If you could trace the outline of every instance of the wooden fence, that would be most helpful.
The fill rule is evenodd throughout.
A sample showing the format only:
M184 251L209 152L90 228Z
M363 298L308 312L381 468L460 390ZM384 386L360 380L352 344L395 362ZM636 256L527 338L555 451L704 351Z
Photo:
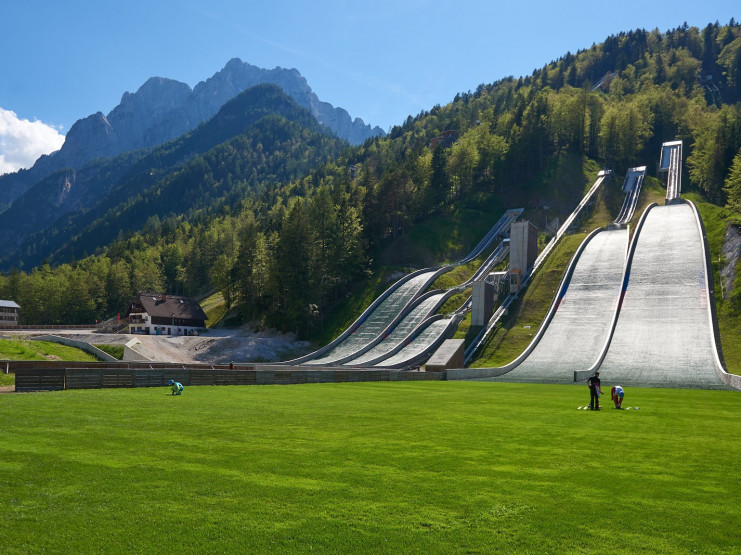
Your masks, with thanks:
M98 329L103 324L97 324L62 325L28 325L20 324L16 326L6 326L2 327L2 331L23 331L46 330L81 330Z
M171 378L185 386L214 385L286 385L316 383L338 383L379 381L445 380L445 372L421 372L377 369L338 369L330 368L306 370L294 367L279 366L243 367L235 369L200 366L183 366L127 363L116 365L93 364L69 366L67 361L68 367L50 367L46 362L22 367L15 366L15 388L17 392L52 390L144 387L165 387Z

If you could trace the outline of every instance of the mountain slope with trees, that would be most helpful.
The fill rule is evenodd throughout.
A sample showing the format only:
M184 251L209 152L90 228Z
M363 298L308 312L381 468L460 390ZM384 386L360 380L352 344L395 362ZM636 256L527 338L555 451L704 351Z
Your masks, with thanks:
M149 218L162 219L204 209L217 211L223 206L233 206L246 194L259 194L266 185L301 175L318 163L337 154L346 143L328 135L307 110L302 109L276 85L260 85L246 91L227 103L214 118L186 135L152 150L130 153L94 162L82 168L77 180L61 203L58 180L64 178L64 171L40 183L15 202L14 209L0 218L0 236L5 253L0 260L6 266L35 267L43 261L57 263L80 257L110 243L121 233L140 230ZM75 213L62 213L56 224L35 234L13 249L14 241L44 225L45 221L56 217L61 204L76 206Z
M510 77L457 96L449 105L434 107L392 129L388 136L367 141L299 177L272 181L259 195L247 193L216 211L203 208L181 216L145 223L141 231L117 239L95 255L57 268L45 267L0 278L0 293L8 297L21 290L43 290L45 281L76 273L86 278L79 297L90 300L90 312L71 311L73 321L111 314L135 288L149 288L197 294L217 287L245 319L256 319L310 338L360 281L385 270L377 261L387 259L388 247L413 236L415 228L455 217L462 205L528 207L528 216L543 228L543 217L564 217L581 196L580 184L572 190L548 186L548 173L564 155L574 160L590 159L621 172L631 166L646 165L652 175L662 141L683 139L686 159L685 190L696 189L711 202L725 206L738 218L739 181L736 160L741 144L741 28L733 20L727 25L712 24L702 29L685 26L665 32L637 30L610 37L602 44L565 56L521 78ZM438 260L453 256L469 245L460 243L437 255Z

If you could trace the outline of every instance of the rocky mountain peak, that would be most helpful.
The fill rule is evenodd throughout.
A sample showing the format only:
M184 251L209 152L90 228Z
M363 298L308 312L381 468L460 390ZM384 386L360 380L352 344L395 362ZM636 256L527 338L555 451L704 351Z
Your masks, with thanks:
M111 151L115 149L116 133L105 115L101 111L79 120L71 127L66 136L64 145L55 158L64 165L76 167L91 159L110 155Z
M159 77L151 77L134 93L126 92L123 94L120 104L115 108L112 113L121 108L133 105L140 105L145 108L166 105L173 107L181 104L186 101L192 92L188 85L172 79Z
M359 118L352 119L346 111L321 101L311 89L306 80L297 70L278 67L269 70L257 67L233 57L220 71L191 89L187 84L163 77L151 77L135 93L124 92L120 103L106 116L100 112L77 121L71 128L60 151L40 158L29 171L3 176L3 186L0 192L0 205L8 204L30 187L56 170L66 167L78 168L92 159L112 156L129 151L152 147L169 141L195 128L201 123L212 118L225 103L245 90L260 84L271 83L279 86L301 106L309 110L319 122L350 143L359 144L371 137L385 134L380 128L367 125Z

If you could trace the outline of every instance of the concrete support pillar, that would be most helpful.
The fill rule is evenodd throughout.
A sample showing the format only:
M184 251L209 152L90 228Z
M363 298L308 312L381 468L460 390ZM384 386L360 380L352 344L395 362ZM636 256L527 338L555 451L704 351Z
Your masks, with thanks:
M538 230L531 222L525 221L512 223L510 233L510 270L519 270L522 275L526 275L532 267L537 256L537 236Z
M495 291L495 287L491 284L484 281L475 281L472 287L472 326L483 326L487 324L493 313Z

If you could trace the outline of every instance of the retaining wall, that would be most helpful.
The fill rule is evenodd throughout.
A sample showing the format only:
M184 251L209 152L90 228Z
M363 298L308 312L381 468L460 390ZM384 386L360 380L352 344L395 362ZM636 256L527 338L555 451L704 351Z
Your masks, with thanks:
M285 385L315 383L341 383L375 381L445 380L445 372L415 372L388 370L325 369L319 370L288 369L284 366L239 370L199 368L126 368L122 366L108 366L101 368L34 368L16 369L16 392L48 390L114 388L149 387L165 387L171 378L185 386L208 385Z

